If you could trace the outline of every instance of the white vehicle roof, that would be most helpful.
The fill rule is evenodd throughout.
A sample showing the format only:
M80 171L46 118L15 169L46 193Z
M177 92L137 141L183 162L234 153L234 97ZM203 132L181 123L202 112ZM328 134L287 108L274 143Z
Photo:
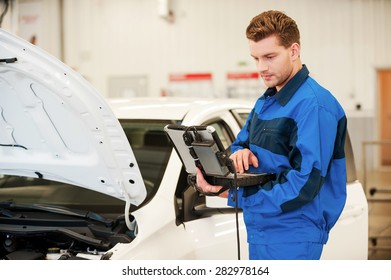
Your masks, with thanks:
M194 98L186 97L182 98L178 97L147 97L143 98L117 99L110 99L109 104L117 117L120 119L140 119L163 120L169 120L184 121L184 123L197 124L201 124L196 121L208 116L213 112L213 113L233 108L252 108L254 101L219 98Z

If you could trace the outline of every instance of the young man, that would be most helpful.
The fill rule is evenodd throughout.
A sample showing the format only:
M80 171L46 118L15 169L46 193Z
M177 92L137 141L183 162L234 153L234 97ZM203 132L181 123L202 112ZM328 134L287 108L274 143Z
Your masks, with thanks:
M238 205L242 208L248 237L250 259L320 259L324 245L345 204L346 198L346 173L344 147L346 131L346 117L342 108L333 95L310 77L307 67L300 62L300 34L295 21L280 11L266 11L253 18L246 30L251 55L261 76L268 88L264 94L258 99L245 124L231 147L233 153L230 157L233 161L237 172L242 173L246 171L276 173L276 179L263 184L238 189ZM217 192L221 187L211 185L205 181L201 172L197 169L197 186L204 192ZM228 196L229 205L235 206L233 189L221 195Z

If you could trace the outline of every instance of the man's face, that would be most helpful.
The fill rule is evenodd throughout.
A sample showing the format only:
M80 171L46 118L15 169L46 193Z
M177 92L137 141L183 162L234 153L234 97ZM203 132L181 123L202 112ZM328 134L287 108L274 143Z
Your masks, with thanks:
M257 69L259 72L267 87L275 87L279 90L296 74L299 69L298 67L299 57L299 52L300 48L298 44L294 44L290 47L286 48L280 44L278 38L274 35L273 35L256 42L249 40L250 54L255 60Z

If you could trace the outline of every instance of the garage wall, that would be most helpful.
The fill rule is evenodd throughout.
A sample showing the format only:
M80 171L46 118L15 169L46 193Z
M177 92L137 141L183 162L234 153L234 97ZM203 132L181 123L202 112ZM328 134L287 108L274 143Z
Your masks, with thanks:
M373 115L376 110L376 68L391 68L391 57L389 50L391 39L391 0L298 0L294 1L278 0L170 0L175 19L171 23L158 14L162 0L14 0L14 13L7 15L2 25L25 38L35 28L39 34L37 44L79 71L106 96L113 95L112 89L135 85L144 95L159 95L170 86L168 75L178 73L210 73L213 77L203 88L208 95L227 96L227 72L250 72L256 70L249 55L244 31L250 19L260 12L269 9L281 9L296 19L302 34L302 56L312 75L335 94L347 111L355 111L358 106L365 115ZM17 17L19 25L15 24Z
M84 74L104 95L108 96L108 76L135 76L139 75L147 77L148 95L157 95L168 86L169 73L209 72L213 74L213 87L215 95L225 95L227 71L251 71L255 69L249 55L244 31L250 19L259 12L269 9L281 9L296 19L302 34L302 57L314 77L335 93L347 110L355 110L357 104L364 110L374 111L375 107L376 77L375 69L379 67L391 67L391 56L389 52L391 28L391 0L299 0L293 1L273 0L173 0L174 22L170 23L158 16L158 0L66 0L64 4L64 61Z
M260 12L270 9L276 9L284 11L296 20L301 31L302 60L308 67L312 76L336 95L347 112L356 160L357 167L361 168L361 141L375 139L377 135L376 131L377 101L376 68L391 68L391 57L389 49L391 44L391 0L297 0L293 1L279 0L171 0L175 21L169 22L158 15L159 0L66 0L64 4L65 55L64 60L82 73L106 96L116 96L115 89L111 84L114 79L129 81L130 84L117 85L142 89L146 95L155 96L170 89L169 75L173 73L212 73L213 79L199 86L206 95L227 96L227 72L255 71L255 67L249 55L247 43L244 32L251 18Z
M23 37L28 36L29 28L38 29L39 35L37 44L79 71L103 94L108 97L117 94L111 91L115 88L133 86L146 95L159 95L169 87L169 75L177 73L210 73L213 78L205 87L201 87L208 95L227 96L227 72L250 72L256 70L249 55L244 31L251 18L260 12L269 9L281 9L296 19L302 34L302 57L314 77L333 92L341 102L347 111L355 111L358 106L365 115L374 115L376 104L376 68L391 68L391 56L388 48L391 44L391 0L298 0L294 1L276 0L171 0L174 20L170 22L159 16L160 0L15 0L13 2L19 18L19 26L11 26ZM41 12L34 13L34 9Z

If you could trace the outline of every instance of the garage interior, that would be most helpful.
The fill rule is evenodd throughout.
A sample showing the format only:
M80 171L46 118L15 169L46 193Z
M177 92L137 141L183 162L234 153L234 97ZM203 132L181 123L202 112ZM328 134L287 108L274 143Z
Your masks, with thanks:
M16 34L42 48L79 72L107 98L153 96L169 96L186 97L194 95L202 97L220 97L256 99L265 89L258 76L248 50L244 32L249 20L261 11L272 9L281 10L296 19L302 34L302 59L314 77L334 93L345 109L354 152L357 172L366 192L369 206L369 235L368 258L374 260L391 260L391 55L389 50L391 43L391 0L299 0L293 1L243 0L1 0L0 4L1 28Z

